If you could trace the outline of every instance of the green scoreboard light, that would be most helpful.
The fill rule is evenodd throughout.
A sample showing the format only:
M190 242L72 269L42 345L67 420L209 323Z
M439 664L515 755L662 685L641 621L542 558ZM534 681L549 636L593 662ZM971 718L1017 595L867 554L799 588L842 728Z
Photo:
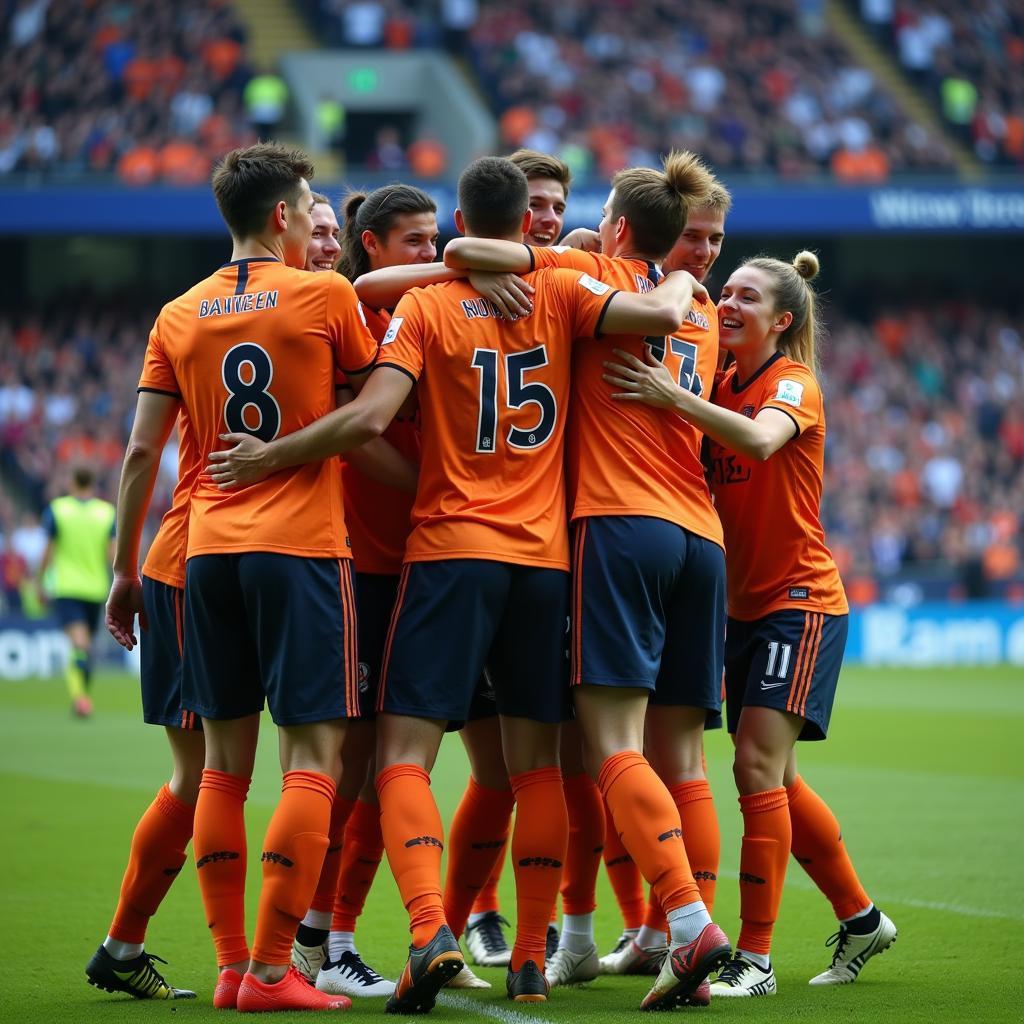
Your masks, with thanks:
M365 94L375 92L379 83L379 77L377 69L372 66L363 66L352 69L348 74L348 84L353 92Z

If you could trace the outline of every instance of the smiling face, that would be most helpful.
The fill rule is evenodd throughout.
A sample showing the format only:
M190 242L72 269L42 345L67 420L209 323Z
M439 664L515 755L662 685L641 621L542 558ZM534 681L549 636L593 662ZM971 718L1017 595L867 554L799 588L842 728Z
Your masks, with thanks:
M341 253L339 241L340 231L337 218L330 204L318 203L313 207L312 216L313 227L312 236L306 254L305 270L315 272L332 271L336 269Z
M547 246L555 244L561 236L564 223L566 204L565 190L561 182L550 178L528 178L529 198L529 208L534 213L529 233L524 239L527 244L537 246Z
M723 287L718 305L719 335L722 346L731 351L744 350L755 350L769 345L773 348L792 321L792 312L776 311L773 281L767 273L754 267L744 266L735 270Z
M724 238L725 211L704 208L691 210L687 215L686 227L664 261L665 272L681 270L687 271L699 281L703 281L720 254Z
M300 189L295 204L284 203L284 212L285 224L281 239L283 262L290 267L301 268L305 266L307 250L311 239L313 228L312 212L314 207L314 201L308 183L305 179L300 179Z
M407 213L398 215L384 239L364 230L362 241L369 257L371 267L376 270L386 267L434 262L436 257L438 232L436 216L433 212Z

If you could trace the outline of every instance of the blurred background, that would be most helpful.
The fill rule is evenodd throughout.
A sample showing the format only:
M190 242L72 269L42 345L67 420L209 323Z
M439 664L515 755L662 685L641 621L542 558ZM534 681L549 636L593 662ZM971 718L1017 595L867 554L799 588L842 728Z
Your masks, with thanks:
M527 146L560 155L575 173L565 227L596 226L611 174L629 164L655 164L672 146L696 150L708 160L735 196L724 249L709 284L713 296L737 262L760 251L787 258L803 247L820 253L829 337L824 356L829 433L824 521L854 607L848 659L877 665L1024 663L1024 293L1018 281L1024 225L1024 0L730 0L648 0L560 0L559 4L486 0L5 0L0 9L0 680L58 672L66 644L30 586L46 541L39 516L47 500L66 491L68 469L79 460L98 467L101 495L113 499L149 327L160 305L225 261L231 250L207 187L212 164L225 150L263 138L294 141L316 156L316 188L332 196L397 179L417 182L437 197L442 235L450 238L457 173L474 157ZM175 451L167 450L149 531L166 508L176 475Z

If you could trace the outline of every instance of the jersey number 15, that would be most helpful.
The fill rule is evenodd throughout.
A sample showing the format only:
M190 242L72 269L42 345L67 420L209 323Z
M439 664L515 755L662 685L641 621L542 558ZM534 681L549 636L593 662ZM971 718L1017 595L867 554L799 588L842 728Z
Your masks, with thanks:
M506 382L507 406L512 409L519 409L528 404L537 405L539 412L539 419L535 426L525 429L513 425L507 430L506 440L511 447L522 449L533 449L542 446L550 438L557 420L557 402L550 388L538 381L526 382L523 377L527 372L549 365L545 346L541 345L530 350L506 355L504 361ZM498 388L499 352L491 349L475 349L471 365L480 372L478 425L475 450L479 453L492 453L495 449L499 423Z

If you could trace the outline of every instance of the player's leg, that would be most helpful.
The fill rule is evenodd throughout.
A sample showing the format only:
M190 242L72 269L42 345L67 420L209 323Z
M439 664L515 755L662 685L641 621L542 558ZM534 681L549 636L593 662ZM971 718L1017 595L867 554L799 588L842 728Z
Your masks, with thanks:
M205 743L197 716L181 711L181 627L182 590L144 577L143 592L148 624L141 637L141 690L144 722L164 726L172 754L172 775L136 825L115 913L106 939L85 970L90 983L108 991L126 991L139 998L191 998L194 992L167 986L144 949L147 926L186 861L185 848L192 837L195 809L204 764Z
M65 598L57 598L54 602L54 608L71 647L65 672L65 679L72 705L72 713L77 717L88 717L92 711L92 703L88 693L91 683L91 660L92 634L88 621L92 614L91 609L100 607L94 603Z
M585 761L601 790L621 839L666 911L673 949L664 969L642 1005L649 1009L667 1008L684 1002L729 952L728 941L710 919L689 868L677 810L669 792L642 754L644 723L649 693L656 683L665 639L664 608L686 551L681 530L670 523L639 517L598 517L577 523L574 544L572 675L577 720L583 735Z
M551 984L567 984L592 980L600 970L594 938L593 914L596 909L596 881L603 851L606 826L603 797L584 766L579 731L574 720L563 724L560 755L564 790L569 822L569 838L561 889L563 909L562 926L555 951L550 955L546 973Z
M517 913L516 937L506 981L507 994L515 1001L544 1001L548 992L545 969L547 932L560 885L567 844L569 826L559 761L559 729L569 714L565 659L566 627L569 602L569 574L555 570L521 566L510 567L511 588L489 658L501 722L503 751L517 808L511 842L512 858L516 881Z
M467 948L474 963L484 966L507 966L511 955L502 927L507 924L500 914L498 887L510 831L514 800L503 755L500 727L490 681L485 679L475 694L469 718L458 732L470 762L471 776L451 822L448 843L448 861L444 896L446 917L457 938L465 932Z
M616 958L635 939L644 920L647 902L643 886L642 876L622 842L610 814L605 806L605 832L603 854L605 869L623 920L623 931L611 952L601 959L603 971L605 959Z
M390 1012L426 1012L433 1007L438 990L464 967L463 955L445 920L440 875L443 828L430 787L429 774L447 721L465 721L476 683L480 677L508 591L508 569L500 563L469 560L412 563L404 567L384 657L383 682L379 703L377 791L381 806L381 823L388 860L409 915L412 938L409 960L387 1005Z

